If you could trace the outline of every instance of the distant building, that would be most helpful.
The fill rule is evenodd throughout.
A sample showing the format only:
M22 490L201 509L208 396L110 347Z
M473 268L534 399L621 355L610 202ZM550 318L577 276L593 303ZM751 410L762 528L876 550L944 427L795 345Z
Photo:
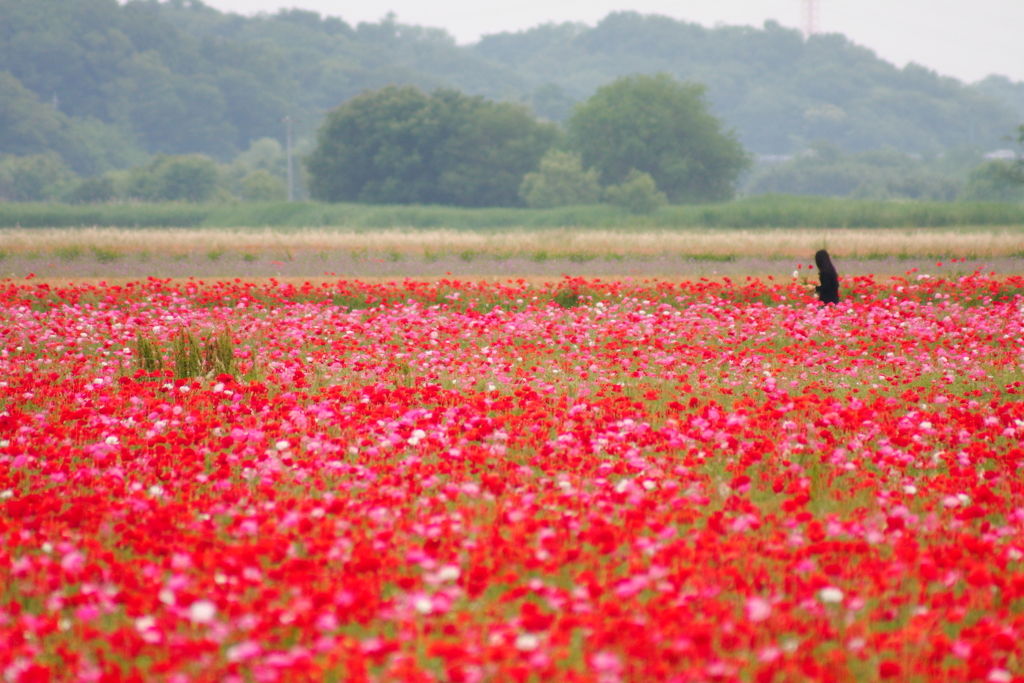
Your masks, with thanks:
M1017 159L1017 153L1012 150L1006 149L986 153L982 157L987 160L1009 160L1011 161Z

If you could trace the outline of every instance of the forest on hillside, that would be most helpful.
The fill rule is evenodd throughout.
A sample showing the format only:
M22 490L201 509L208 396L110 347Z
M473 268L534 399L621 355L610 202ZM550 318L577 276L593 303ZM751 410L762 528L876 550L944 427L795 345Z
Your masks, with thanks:
M299 153L311 151L313 135L330 110L360 93L389 85L411 84L428 93L442 87L527 106L541 118L563 124L575 106L620 75L661 73L706 85L711 110L733 129L746 149L760 156L795 157L822 143L853 155L883 150L902 155L910 166L953 155L980 163L980 153L1008 146L1002 138L1024 119L1024 85L997 75L969 85L914 64L900 69L836 33L803 38L799 32L768 21L763 27L706 27L665 17L613 12L594 27L578 24L542 25L526 31L486 36L476 44L461 47L445 30L400 24L394 17L356 25L300 9L248 17L218 11L197 0L4 0L0 5L0 185L17 174L33 177L34 188L71 188L78 178L114 172L114 181L128 183L125 169L154 164L154 155L202 154L221 164L227 193L243 194L243 180L258 172L281 179L285 116L292 118ZM965 181L966 169L936 171ZM935 199L949 189L925 192Z

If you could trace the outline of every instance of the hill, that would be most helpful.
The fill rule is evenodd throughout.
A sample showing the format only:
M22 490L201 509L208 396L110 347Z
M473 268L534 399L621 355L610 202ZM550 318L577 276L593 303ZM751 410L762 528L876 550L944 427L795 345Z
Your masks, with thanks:
M114 0L4 0L0 5L0 155L55 154L80 175L139 164L150 154L200 152L227 162L262 137L283 138L282 116L295 119L297 137L309 137L332 107L362 91L390 84L414 84L428 91L443 85L495 99L530 103L539 115L559 122L598 87L623 74L663 72L705 83L715 112L738 131L746 148L761 155L792 154L821 139L853 153L888 146L908 153L931 154L966 145L991 150L1024 116L1024 84L993 77L971 86L912 64L900 70L838 34L804 37L771 21L761 27L705 27L660 16L616 12L592 27L577 24L543 25L526 31L486 36L475 45L459 46L444 30L403 25L393 18L355 25L299 9L249 17L217 11L196 0L130 0L123 5Z
M825 140L853 152L889 146L908 152L927 153L965 145L994 146L1024 112L1024 105L1015 113L1011 107L1013 87L1000 81L986 84L986 88L972 87L912 63L901 70L838 34L816 35L805 40L799 32L769 21L761 28L728 26L709 28L664 17L625 12L612 14L592 28L573 24L545 25L527 31L487 36L470 49L475 53L514 69L539 92L553 93L560 89L566 102L585 98L597 87L619 74L663 72L705 83L718 114L737 128L746 147L760 154L784 154L799 150L814 140ZM547 112L558 117L566 112L553 107Z

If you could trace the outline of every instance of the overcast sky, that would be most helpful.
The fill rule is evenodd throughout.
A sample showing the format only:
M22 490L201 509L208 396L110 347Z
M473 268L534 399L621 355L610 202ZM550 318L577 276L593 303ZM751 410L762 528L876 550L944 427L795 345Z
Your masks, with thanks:
M873 49L880 57L901 66L912 61L971 83L993 73L1024 81L1024 0L818 0L818 27L825 32L842 32L857 43ZM718 24L761 26L766 19L773 19L786 26L803 26L802 0L578 0L490 0L470 3L463 0L366 0L342 3L337 0L204 0L207 4L223 11L253 14L262 11L273 12L282 7L299 7L342 18L353 25L362 21L376 21L392 10L401 23L445 28L462 44L475 42L481 35L526 29L547 22L582 22L592 25L612 11L627 10L661 14L710 26Z

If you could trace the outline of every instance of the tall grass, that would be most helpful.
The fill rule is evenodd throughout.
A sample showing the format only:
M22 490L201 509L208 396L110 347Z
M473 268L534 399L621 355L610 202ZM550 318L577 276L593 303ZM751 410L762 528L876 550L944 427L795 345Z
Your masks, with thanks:
M93 226L122 227L269 227L292 228L337 227L370 231L385 228L440 228L478 230L512 228L555 228L562 227L630 229L675 228L789 228L812 227L825 228L995 226L1024 226L1024 204L879 201L765 195L721 204L665 206L651 216L633 216L620 209L604 205L565 207L550 209L488 208L473 209L441 206L396 205L324 204L316 202L227 204L127 204L88 206L0 203L0 228L74 227Z
M0 228L20 227L25 228L106 226L130 228L135 227L197 227L203 225L215 205L162 204L147 205L143 204L92 205L86 206L57 204L11 203L0 202Z
M896 229L890 228L715 228L624 230L592 228L462 230L444 229L384 229L373 231L339 228L282 229L158 228L0 229L0 251L12 258L48 254L62 261L71 261L92 253L103 264L130 256L149 260L153 253L172 258L186 258L193 254L212 261L289 261L304 255L345 255L352 259L378 258L393 262L408 259L426 261L458 256L461 260L525 258L537 262L549 259L567 259L574 262L631 257L680 257L717 261L739 258L776 258L805 257L824 247L835 256L867 259L891 257L991 258L1024 256L1024 228L985 228L961 229L950 227Z
M234 352L234 345L229 331L226 327L218 333L210 333L205 340L198 339L190 330L181 330L171 339L171 363L173 367L173 378L180 379L226 374L234 376L237 372L237 362ZM164 367L163 353L158 341L141 333L137 333L134 354L136 369L148 374L161 371Z

